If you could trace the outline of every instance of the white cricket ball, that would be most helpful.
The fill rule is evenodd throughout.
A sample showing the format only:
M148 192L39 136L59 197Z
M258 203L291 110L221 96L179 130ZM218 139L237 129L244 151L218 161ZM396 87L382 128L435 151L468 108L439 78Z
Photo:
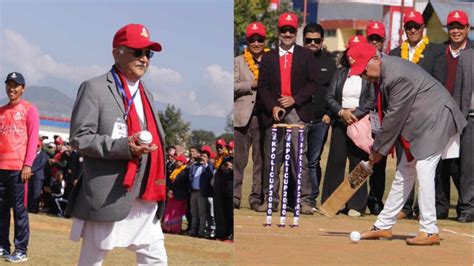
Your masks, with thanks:
M350 238L352 242L357 243L359 240L360 242L361 236L361 235L358 231L354 231L350 233Z
M138 143L142 145L148 145L152 143L152 139L153 139L152 135L149 131L143 130L145 131L141 131L138 136Z

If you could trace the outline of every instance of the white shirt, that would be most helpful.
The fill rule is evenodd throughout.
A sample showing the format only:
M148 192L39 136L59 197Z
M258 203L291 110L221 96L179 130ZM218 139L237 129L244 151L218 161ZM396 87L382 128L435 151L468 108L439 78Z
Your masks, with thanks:
M286 50L282 49L279 45L279 55L280 57L284 56L285 57L284 61L285 63L283 67L286 68L287 58L286 58L289 53L293 53L294 51L294 49L295 45L294 45L288 50Z
M452 50L451 45L448 46L451 54L454 57L452 58L456 58L460 55L461 51L465 49L466 45L467 42L465 42L463 46L464 47L462 47L456 51Z
M410 45L408 45L409 59L409 61L411 61L414 55L416 49L420 46L423 41L423 39L419 41L415 47L413 47Z
M137 92L137 93L134 99L133 103L137 112L138 116L143 123L145 118L143 106L141 97L140 92ZM130 81L127 79L127 83L130 91L131 97L139 88L139 81L136 82Z
M357 108L359 105L359 100L362 87L362 79L361 77L357 75L353 75L353 76L347 78L344 84L342 92L342 108Z

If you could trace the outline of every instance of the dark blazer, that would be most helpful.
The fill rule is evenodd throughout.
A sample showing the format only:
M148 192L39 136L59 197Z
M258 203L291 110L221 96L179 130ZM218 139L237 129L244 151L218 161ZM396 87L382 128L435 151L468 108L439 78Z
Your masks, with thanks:
M446 74L447 70L446 65L446 58L444 52L445 50L441 44L435 44L430 42L426 47L423 52L423 56L416 65L420 66L439 81L443 84L445 84ZM390 51L389 55L401 57L401 48L397 47Z
M173 195L177 200L181 200L188 199L190 194L190 188L189 171L189 167L185 168L180 174L177 175L175 180L172 183L167 177L167 190L169 190L173 191Z
M336 64L335 57L330 53L324 50L320 50L319 52L313 53L316 61L317 71L317 76L318 78L316 82L317 88L316 92L312 97L312 107L314 116L311 122L320 122L324 114L328 114L328 110L327 103L325 98L333 76L336 70Z
M474 67L473 69L474 61L474 48L463 50L459 58L457 70L455 85L454 89L453 96L456 102L459 106L465 118L467 118L469 114L472 99L472 95L474 90Z
M343 87L347 78L349 70L348 68L343 67L335 71L333 77L326 96L326 100L333 120L338 118L337 114L342 108L342 93ZM373 84L366 80L362 79L362 85L361 92L359 100L359 105L353 113L358 119L362 118L365 115L371 110L375 108L375 93Z
M302 121L306 122L310 122L313 115L313 111L311 107L311 97L316 92L317 70L316 64L312 51L295 44L292 62L291 77L291 87L292 95L295 101L295 105L296 111ZM278 100L281 94L281 83L279 53L279 49L274 49L269 52L264 54L262 60L259 71L259 75L257 95L261 104L261 111L260 121L263 127L267 128L273 123L272 108L279 105Z
M49 157L44 151L40 151L36 156L35 158L31 169L33 174L32 179L35 180L44 180L45 178L45 172L44 174L45 167L48 162Z
M212 197L212 192L213 194L212 188L211 181L213 177L213 168L212 164L208 163L207 167L204 168L201 174L199 182L199 190L202 196L205 197ZM200 163L196 163L189 167L189 179L192 184L192 182L193 177L194 177Z

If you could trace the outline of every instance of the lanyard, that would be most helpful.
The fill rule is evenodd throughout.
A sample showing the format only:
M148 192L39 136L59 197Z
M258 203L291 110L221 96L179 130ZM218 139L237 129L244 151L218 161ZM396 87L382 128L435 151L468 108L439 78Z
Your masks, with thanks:
M114 69L113 67L111 71L115 81L121 93L123 98L128 102L126 111L124 114L124 120L127 120L129 112L130 112L131 106L133 103L136 95L139 90L139 88L137 89L130 99L129 100L120 81L117 76L117 74Z

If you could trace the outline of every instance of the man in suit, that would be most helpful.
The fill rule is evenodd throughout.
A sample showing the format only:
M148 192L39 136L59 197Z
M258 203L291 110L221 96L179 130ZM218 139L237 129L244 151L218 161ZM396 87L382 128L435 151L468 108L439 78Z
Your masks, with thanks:
M446 62L446 80L444 84L449 93L453 95L455 80L457 80L456 72L460 53L462 50L472 48L472 42L469 40L468 35L470 29L468 17L464 11L460 10L454 10L448 14L447 19L448 34L449 38L444 47ZM450 192L451 188L450 183L450 178L451 176L459 195L460 191L459 182L459 158L447 158L442 160L438 165L436 173L436 203L437 219L447 219L448 217L450 204ZM459 205L458 207L458 217L459 215Z
M420 67L395 57L389 56L381 57L375 47L365 44L360 44L349 49L348 58L351 64L350 75L358 75L372 82L379 82L384 103L383 107L385 115L381 123L380 132L375 139L369 159L371 164L377 163L388 154L397 140L403 142L403 152L384 208L377 218L371 231L363 234L362 239L392 238L391 228L396 223L397 215L401 210L416 179L419 181L420 232L416 237L405 240L410 245L428 245L439 244L440 240L436 223L435 192L434 178L436 166L449 143L455 135L460 133L466 125L466 121L454 100L439 82Z
M45 177L45 172L44 174L46 164L48 163L49 157L44 151L42 151L43 146L42 139L39 139L38 146L35 159L34 159L32 167L32 177L28 184L28 213L38 213L39 206L41 194Z
M252 189L249 198L250 209L257 210L261 203L263 197L262 192L262 171L263 161L262 139L262 131L258 121L258 109L256 103L258 73L258 69L265 49L266 31L265 26L259 22L254 22L247 25L246 35L247 47L243 55L235 56L234 63L234 128L235 154L235 164L233 202L235 209L240 207L242 192L242 184L244 176L244 170L247 164L249 155L249 151L252 146L253 175L252 176Z
M459 105L464 117L467 118L468 123L461 137L459 191L459 198L458 205L459 213L458 222L465 223L473 222L474 212L474 169L473 165L474 157L473 144L474 130L474 72L473 68L474 60L474 48L464 50L460 53L457 70L454 92L454 98L457 104Z
M322 176L320 161L324 146L326 142L328 129L331 122L327 105L325 98L333 75L336 69L336 65L334 56L324 48L324 29L319 23L309 23L304 27L303 31L304 47L312 51L317 67L317 85L318 89L312 97L313 118L308 124L308 131L307 135L308 139L308 151L307 155L308 159L308 164L311 186L311 204L313 211L317 210L316 200L320 191L319 187Z
M124 247L136 253L137 264L167 264L167 258L160 221L166 196L164 133L155 108L153 106L153 96L145 87L141 79L148 69L154 51L161 51L161 44L150 41L149 31L141 24L129 24L118 30L114 36L112 53L116 63L108 73L84 82L80 86L72 113L70 135L72 146L84 156L83 173L81 179L72 194L75 198L68 206L69 211L74 219L70 237L74 242L83 237L79 265L101 265L108 252L116 247ZM140 144L137 139L141 131L147 129L152 136L151 145Z
M442 45L435 44L430 42L427 36L423 36L423 32L425 27L424 23L424 19L420 12L416 11L410 11L404 15L403 20L404 25L403 25L407 39L402 45L390 51L390 55L397 56L416 64L417 64L439 81L444 85L446 72L446 62ZM416 217L419 211L414 194L414 186L409 197L398 217L400 219ZM397 163L401 158L402 149L400 145L396 145L397 157Z
M272 136L271 125L275 123L302 124L308 123L313 116L311 97L316 92L317 70L313 54L307 49L295 44L298 25L298 17L293 13L283 13L279 18L278 22L280 46L264 55L260 67L260 71L258 83L258 97L261 103L262 114L260 115L261 125L265 130L264 180L263 188L266 201L269 191L270 151ZM304 141L304 148L302 156L301 214L313 214L310 201L311 186L308 173L306 151L306 141ZM276 157L274 195L275 205L271 207L276 211L279 201L278 191L279 185L279 169L282 163L284 139L280 134ZM297 129L293 129L291 141L291 168L292 176L296 178ZM260 210L266 210L267 204L260 205Z

